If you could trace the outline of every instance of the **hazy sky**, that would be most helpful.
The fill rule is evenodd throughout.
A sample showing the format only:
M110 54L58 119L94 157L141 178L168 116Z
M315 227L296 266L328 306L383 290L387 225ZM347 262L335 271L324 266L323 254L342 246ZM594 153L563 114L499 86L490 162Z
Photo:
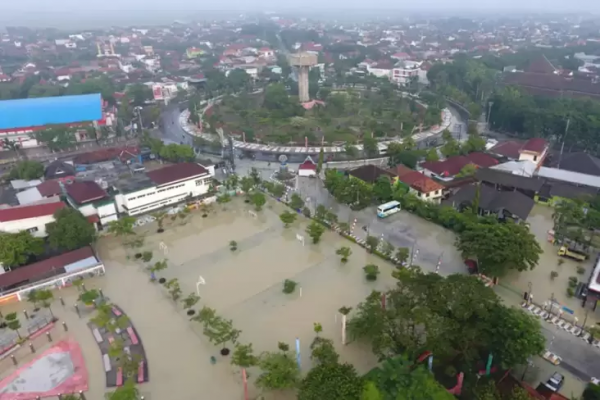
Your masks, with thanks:
M444 13L459 16L467 16L474 13L495 17L500 12L514 14L522 12L533 13L547 13L584 12L586 16L600 15L600 0L501 0L497 1L471 0L381 0L371 2L363 0L231 0L29 0L4 1L0 18L0 28L9 25L22 25L36 27L52 27L68 29L91 29L115 25L120 26L161 24L179 20L199 19L203 17L210 19L221 19L224 14L214 15L214 11L223 11L233 14L234 11L295 11L299 17L303 11L324 18L332 16L336 10L346 11L345 16L354 15L369 18L375 14L392 17L418 11Z
M577 11L600 12L600 0L504 0L493 1L473 0L380 0L373 2L367 2L363 0L291 0L285 1L275 0L127 0L18 0L16 1L3 1L2 12L10 11L30 11L34 10L47 11L78 11L82 12L95 10L137 10L142 13L146 10L219 10L280 9L301 8L320 9L324 8L331 9L348 7L355 9L384 9L413 10L422 9L465 10L482 10L489 9L511 11L517 12L521 10L542 12L557 11Z

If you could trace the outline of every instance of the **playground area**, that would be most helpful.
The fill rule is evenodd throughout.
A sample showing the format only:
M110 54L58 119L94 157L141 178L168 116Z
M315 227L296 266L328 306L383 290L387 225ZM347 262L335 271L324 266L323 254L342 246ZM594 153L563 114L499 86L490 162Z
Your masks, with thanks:
M331 231L325 232L317 245L304 233L308 220L301 217L286 229L278 216L287 208L271 199L260 212L251 212L250 206L238 198L229 203L214 205L206 218L195 212L185 224L178 221L165 225L165 232L157 235L155 223L139 228L138 236L145 236L143 251L153 250L155 260L168 259L168 268L158 273L157 278L178 279L184 296L196 291L202 298L195 308L212 307L224 318L233 320L234 327L242 331L238 342L252 343L256 354L266 351L277 351L277 342L285 342L293 349L297 337L300 341L302 369L307 371L311 365L309 348L314 336L313 323L320 323L323 328L322 336L333 339L343 360L351 362L363 373L377 364L369 349L352 343L342 348L340 306L354 307L374 289L385 289L395 284L391 274L393 266L369 254L363 249ZM142 386L154 397L161 398L176 389L183 399L192 399L200 390L209 398L234 399L242 398L242 381L239 370L230 365L230 357L222 357L203 335L201 325L190 321L179 304L174 303L160 284L151 282L141 263L132 257L132 250L116 244L120 239L104 238L99 245L99 252L107 267L105 293L131 317L144 341L152 380ZM377 281L368 282L362 269L366 264L377 264L381 272ZM351 247L353 253L345 265L334 252L341 246ZM286 278L297 282L296 290L290 294L283 294L283 282ZM250 398L255 398L260 392L250 385ZM230 241L237 241L237 251L230 250ZM210 362L211 355L219 360L214 366ZM258 372L250 370L251 382Z

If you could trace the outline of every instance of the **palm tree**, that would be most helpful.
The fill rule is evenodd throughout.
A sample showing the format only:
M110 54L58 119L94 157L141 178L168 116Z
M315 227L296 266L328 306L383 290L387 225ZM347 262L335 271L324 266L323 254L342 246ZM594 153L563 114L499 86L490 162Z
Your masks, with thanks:
M151 214L155 219L157 221L158 227L157 233L161 233L164 232L164 219L167 215L168 214L164 211L158 211L156 212Z
M50 290L39 290L36 295L37 301L41 302L42 306L50 311L52 318L54 318L54 316L51 307L51 302L54 298L53 292Z
M134 235L133 227L136 221L134 217L127 216L119 219L115 221L109 222L108 228L108 232L113 234L117 237L120 237L130 235Z
M167 260L162 260L164 261L158 261L150 268L151 274L151 279L154 280L156 279L155 273L163 270L167 268L168 267Z

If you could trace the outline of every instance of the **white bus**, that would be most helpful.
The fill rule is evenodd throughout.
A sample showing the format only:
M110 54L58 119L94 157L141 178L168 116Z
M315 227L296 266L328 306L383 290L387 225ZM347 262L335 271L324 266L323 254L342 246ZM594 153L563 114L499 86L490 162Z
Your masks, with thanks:
M399 202L397 201L391 201L389 202L381 205L377 207L377 216L380 218L384 218L401 210L401 206Z

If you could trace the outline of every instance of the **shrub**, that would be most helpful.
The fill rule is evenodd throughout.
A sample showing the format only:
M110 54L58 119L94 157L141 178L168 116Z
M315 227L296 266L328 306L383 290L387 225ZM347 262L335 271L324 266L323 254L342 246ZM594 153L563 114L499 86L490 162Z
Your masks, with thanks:
M581 275L585 273L586 269L582 266L577 266L577 270L576 268L577 273Z
M570 287L568 288L567 289L567 293L566 291L567 297L569 297L570 298L574 296L574 288Z
M573 276L571 276L570 278L569 276L568 285L570 287L576 287L578 283L578 278Z
M148 262L151 261L152 257L153 257L153 253L150 251L144 251L142 254L142 259L144 262Z
M233 251L237 250L237 245L238 245L236 241L232 240L231 242L230 240L229 247L230 245L230 250Z
M370 281L374 281L376 280L379 273L380 273L378 265L370 264L363 268L367 280Z
M308 218L312 217L311 216L311 212L309 208L305 207L302 210L303 215Z
M296 282L292 280L286 279L283 284L283 293L288 294L290 294L294 292L297 285L297 282Z
M559 275L558 272L555 271L551 271L550 274L551 279L554 280Z

